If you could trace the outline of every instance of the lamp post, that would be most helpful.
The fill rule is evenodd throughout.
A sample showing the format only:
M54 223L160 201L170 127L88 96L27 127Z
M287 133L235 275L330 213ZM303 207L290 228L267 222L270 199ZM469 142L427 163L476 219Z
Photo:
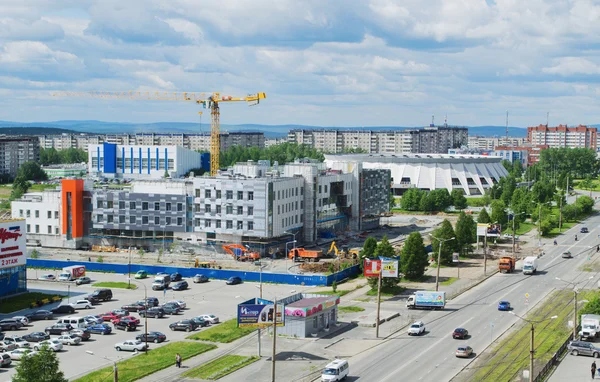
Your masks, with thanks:
M298 233L299 232L292 233L294 232L284 231L284 234L288 234L293 236L293 248L295 251L296 247L296 236ZM287 253L285 253L286 267L286 272L290 272L289 271L287 264L288 257L288 253ZM286 252L287 252L287 242L286 244Z
M559 316L553 316L549 318L541 320L533 321L535 320L529 320L522 317L511 311L508 312L513 315L530 324L531 324L531 330L530 353L530 363L529 378L529 382L533 382L534 380L533 374L534 368L534 325L545 321L554 319Z
M271 359L272 363L271 368L271 381L276 382L276 341L277 333L276 335L277 329L277 297L278 296L274 295L273 303L274 307L273 318L273 333L272 354ZM296 290L291 290L289 293L291 294L296 293ZM280 312L283 318L284 312L285 311Z
M132 289L129 287L131 287L130 282L131 284L131 246L129 246L129 251L128 258L129 256L128 267L128 289Z
M512 218L512 231L513 229L512 238L512 255L514 259L515 257L515 220L517 216L521 215L526 213L527 212L523 212L519 213L513 213Z
M438 291L439 287L439 280L440 266L441 256L442 246L444 242L454 240L455 238L456 237L452 237L448 239L440 239L436 237L431 234L428 234L434 239L436 239L439 243L439 247L437 263L436 282L436 289L434 290Z
M145 284L138 280L133 279L133 281L143 286L144 288L144 302L146 313L145 315L144 313L144 326L145 340L146 350L145 354L148 354L148 322L147 311L149 307L148 308L147 293L147 288ZM129 278L129 281L131 281L131 278Z
M574 308L573 331L573 340L575 341L577 337L577 329L578 327L577 322L578 316L577 312L578 308L578 303L577 298L578 292L577 285L584 282L588 282L590 280L594 278L594 276L590 276L590 277L584 280L577 282L577 283L564 280L558 277L555 277L556 280L563 282L572 286L573 286L574 298Z
M113 378L114 382L118 382L118 370L117 361L111 359L105 356L101 356L101 358L105 359L113 363ZM95 356L95 353L92 351L86 350L86 353L90 355Z

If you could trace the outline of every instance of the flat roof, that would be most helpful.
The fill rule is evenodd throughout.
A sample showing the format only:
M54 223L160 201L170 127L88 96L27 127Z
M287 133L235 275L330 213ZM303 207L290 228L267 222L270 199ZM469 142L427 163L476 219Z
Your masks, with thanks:
M319 304L325 302L331 298L331 296L326 296L324 297L314 297L302 298L302 299L286 305L288 307L302 308L311 307L317 304Z

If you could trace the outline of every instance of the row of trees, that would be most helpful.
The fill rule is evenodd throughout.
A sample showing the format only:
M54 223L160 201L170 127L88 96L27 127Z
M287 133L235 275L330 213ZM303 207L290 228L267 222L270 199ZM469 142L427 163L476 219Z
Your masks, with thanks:
M46 149L41 147L40 152L40 162L43 166L54 164L63 164L84 163L88 163L88 155L83 149L70 148L62 150L57 150L53 148Z
M409 211L424 211L428 212L443 211L453 205L456 209L464 209L467 205L467 201L463 193L462 189L458 189L452 190L452 193L448 193L447 189L443 188L430 191L426 191L416 188L411 188L406 191L402 197L400 203L402 209Z
M324 161L324 155L317 150L309 146L292 143L282 143L261 149L257 147L250 147L234 146L225 151L220 154L220 167L227 167L232 166L238 162L244 162L250 160L258 161L259 160L270 160L271 164L276 160L280 165L292 162L298 158L309 158Z

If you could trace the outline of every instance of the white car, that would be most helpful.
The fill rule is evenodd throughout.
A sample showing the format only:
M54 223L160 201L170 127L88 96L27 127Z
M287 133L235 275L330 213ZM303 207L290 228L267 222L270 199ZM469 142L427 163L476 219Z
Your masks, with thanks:
M178 305L181 310L182 308L182 310L186 308L186 303L184 301L180 300L172 300L167 303L170 303L176 304Z
M90 301L86 300L79 300L77 301L68 305L72 306L75 309L91 309L92 307L92 305Z
M37 352L32 350L26 349L17 349L6 353L10 356L11 360L20 361L22 357L26 354L30 355L31 356L37 354Z
M52 274L44 274L38 278L39 280L54 281L56 280L56 277Z
M422 321L418 321L414 323L408 328L408 335L420 335L424 333L425 331L425 326L423 322Z
M59 341L64 345L79 345L81 342L81 338L77 336L72 334L67 334L69 335L62 335L57 338L58 342Z
M10 341L2 340L4 341L0 341L0 352L4 352L11 351L17 349L17 345L13 342L8 342Z
M118 352L123 350L128 351L135 351L133 352L143 351L147 349L146 344L142 342L139 340L130 340L115 344L115 348Z
M17 316L11 317L24 325L22 326L27 326L30 322L28 318L24 316Z
M48 340L42 341L37 344L34 345L34 350L38 351L45 345L46 345L52 350L55 352L61 351L63 348L63 346L61 342L55 339L52 339Z
M84 320L89 323L94 324L102 324L104 321L102 317L97 315L86 315L88 316L84 316Z
M15 335L10 335L12 336L6 336L4 339L5 342L16 344L17 348L30 348L31 346L29 342L20 337Z
M211 324L215 324L219 323L219 319L217 316L210 314L206 314L198 316Z

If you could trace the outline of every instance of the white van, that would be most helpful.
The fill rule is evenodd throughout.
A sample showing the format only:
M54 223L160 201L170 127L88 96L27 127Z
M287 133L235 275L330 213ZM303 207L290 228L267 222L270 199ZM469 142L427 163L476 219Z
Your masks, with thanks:
M326 382L335 381L339 381L344 379L348 376L349 372L349 363L345 360L336 359L327 365L323 371L321 377L321 381Z
M88 325L84 318L82 317L72 316L74 317L66 317L58 319L57 322L59 324L69 324L74 328L76 328L85 329Z

